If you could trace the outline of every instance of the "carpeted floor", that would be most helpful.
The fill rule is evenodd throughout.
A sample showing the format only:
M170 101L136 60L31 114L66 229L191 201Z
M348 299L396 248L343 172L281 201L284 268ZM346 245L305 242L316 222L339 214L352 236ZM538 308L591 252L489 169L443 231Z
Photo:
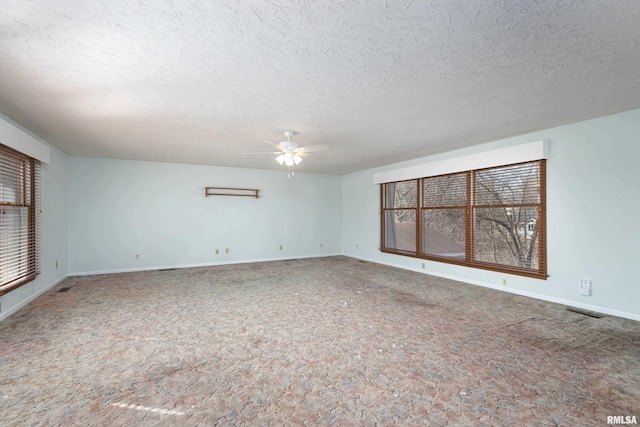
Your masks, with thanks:
M0 324L0 426L66 425L90 426L191 425L296 426L300 425L557 426L605 426L609 415L640 416L640 323L608 316L595 318L568 311L563 306L343 257L69 278Z

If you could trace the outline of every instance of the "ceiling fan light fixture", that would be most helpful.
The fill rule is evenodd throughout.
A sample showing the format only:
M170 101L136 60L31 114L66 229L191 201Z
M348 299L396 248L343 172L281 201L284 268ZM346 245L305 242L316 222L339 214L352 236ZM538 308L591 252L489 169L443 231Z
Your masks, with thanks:
M286 152L284 155L284 162L286 165L287 166L293 166L295 163L294 159L294 155L290 152Z
M272 152L266 152L244 153L242 154L275 154L277 155L275 159L280 165L285 165L289 170L289 177L293 176L293 170L295 166L300 164L305 157L310 153L313 155L317 151L328 149L329 147L325 145L320 145L299 147L297 143L290 140L294 133L295 132L287 131L283 133L287 139L276 144L270 141L263 141L278 149L278 151Z

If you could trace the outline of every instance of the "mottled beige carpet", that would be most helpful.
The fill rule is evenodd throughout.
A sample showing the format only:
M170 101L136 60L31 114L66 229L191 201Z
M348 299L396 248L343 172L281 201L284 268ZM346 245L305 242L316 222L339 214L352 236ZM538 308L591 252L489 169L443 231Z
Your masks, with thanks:
M301 260L69 278L0 324L0 426L69 425L87 426L190 425L296 426L300 425L559 426L605 426L609 415L640 415L640 323L608 316L595 318L568 311L562 306L443 279L341 257Z

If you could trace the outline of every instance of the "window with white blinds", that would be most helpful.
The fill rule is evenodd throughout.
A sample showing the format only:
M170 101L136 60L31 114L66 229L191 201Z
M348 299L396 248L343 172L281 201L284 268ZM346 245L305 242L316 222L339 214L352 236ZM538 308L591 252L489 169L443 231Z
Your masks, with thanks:
M546 245L546 160L542 160L387 183L381 184L381 251L390 253L539 278L547 278Z
M39 185L40 162L32 158L0 144L0 296L33 280L39 273L38 245Z

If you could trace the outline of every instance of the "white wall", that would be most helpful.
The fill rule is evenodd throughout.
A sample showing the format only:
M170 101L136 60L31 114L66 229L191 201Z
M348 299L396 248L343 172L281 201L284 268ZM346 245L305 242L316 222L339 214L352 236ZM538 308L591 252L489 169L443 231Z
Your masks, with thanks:
M1 297L0 320L64 278L67 274L222 263L342 253L351 256L453 278L472 283L640 320L640 235L636 207L640 198L640 109L499 141L489 144L342 176L302 174L288 180L285 172L70 157L51 146L51 164L42 166L42 274L33 282ZM372 184L373 173L534 141L549 139L552 151L548 163L548 280L540 280L379 253L379 188ZM260 188L262 198L203 197L205 185ZM593 296L579 296L579 279L584 277L593 280ZM508 287L500 285L506 277ZM228 246L232 253L223 253Z
M605 117L498 141L492 143L343 176L342 199L342 224L343 252L348 255L481 285L602 312L640 320L640 228L637 209L640 199L640 109ZM548 280L540 280L382 253L379 249L379 187L373 184L373 173L411 166L534 141L542 139L550 140L550 157L547 162ZM593 283L593 296L580 296L579 280L588 277ZM501 284L506 277L507 287ZM420 268L424 261L426 269Z
M68 157L68 172L69 273L76 274L214 264L337 254L341 252L341 176L298 173L288 179L286 171L273 171L106 159ZM260 198L238 197L204 197L205 186L260 189Z
M56 148L47 144L50 150L50 164L42 164L41 171L41 210L40 219L41 243L40 250L41 274L33 281L0 297L0 320L5 318L63 279L67 276L67 237L66 200L67 156ZM4 121L3 129L8 128L7 123L13 128L28 132L0 114L0 120ZM0 143L15 133L11 132L7 134L0 134ZM41 139L37 141L45 144ZM58 268L55 267L58 260Z

